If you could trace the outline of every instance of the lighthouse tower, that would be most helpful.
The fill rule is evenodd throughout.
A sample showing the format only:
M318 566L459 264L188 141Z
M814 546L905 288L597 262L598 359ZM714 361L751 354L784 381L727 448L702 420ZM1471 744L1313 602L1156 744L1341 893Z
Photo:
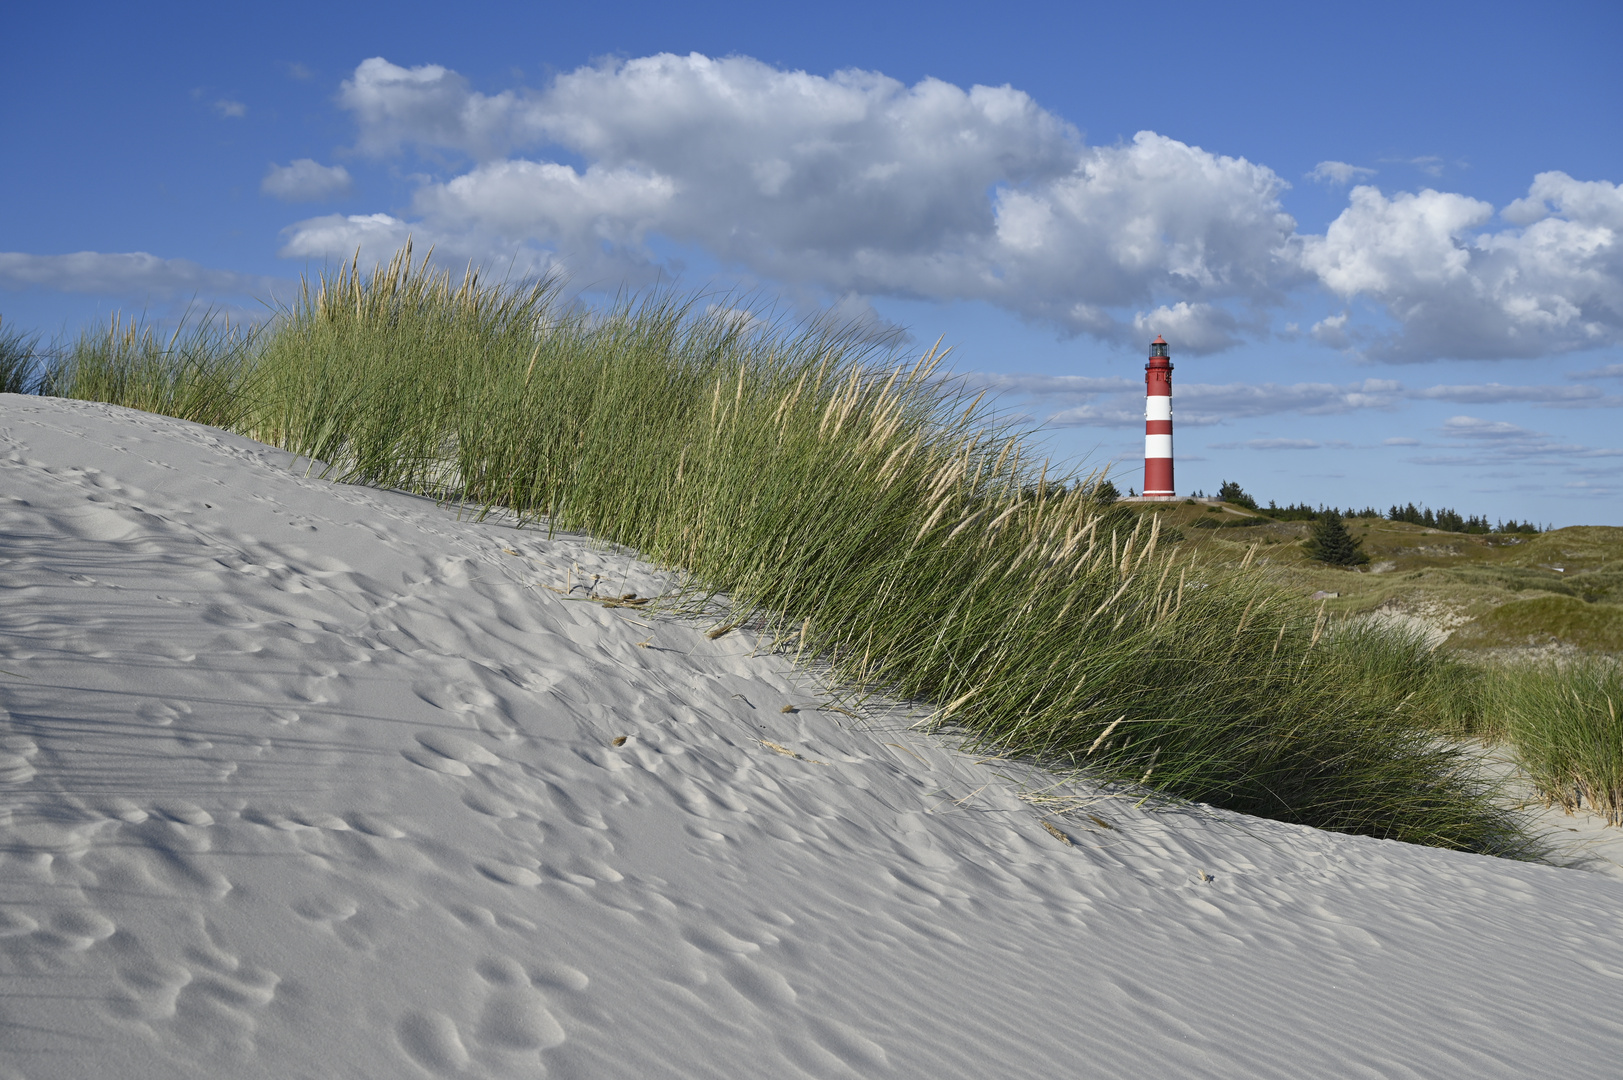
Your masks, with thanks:
M1171 499L1175 497L1173 466L1171 390L1172 365L1169 356L1168 345L1159 334L1151 345L1149 359L1145 366L1146 376L1146 433L1143 496L1149 499Z

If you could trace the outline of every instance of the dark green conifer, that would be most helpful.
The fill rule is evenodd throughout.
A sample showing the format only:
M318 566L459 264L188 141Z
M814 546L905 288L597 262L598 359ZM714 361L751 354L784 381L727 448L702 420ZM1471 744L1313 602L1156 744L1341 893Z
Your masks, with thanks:
M1255 500L1245 492L1239 483L1225 480L1221 483L1218 495L1219 500L1254 510L1258 509Z
M1346 527L1339 513L1331 510L1324 513L1314 525L1311 538L1304 545L1312 558L1334 565L1350 567L1369 563L1369 556L1362 551L1362 541L1353 537Z

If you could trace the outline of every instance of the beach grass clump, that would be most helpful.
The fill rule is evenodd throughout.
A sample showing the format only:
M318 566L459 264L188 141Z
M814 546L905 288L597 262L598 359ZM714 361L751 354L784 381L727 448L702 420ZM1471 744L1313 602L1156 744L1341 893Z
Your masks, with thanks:
M247 402L244 383L256 356L256 333L207 314L196 320L183 319L166 338L144 321L125 322L116 314L103 329L85 330L72 344L48 357L39 373L35 390L46 395L108 402L224 428L232 428L241 422Z
M732 605L722 627L750 622L787 650L823 661L851 688L931 704L934 722L960 730L973 748L1301 824L1476 851L1525 854L1528 841L1466 759L1416 719L1415 695L1387 685L1407 646L1375 659L1376 638L1343 630L1254 568L1203 564L1165 544L1159 519L1100 499L1098 477L1055 474L1023 438L942 372L939 351L903 361L824 321L786 325L692 298L654 295L591 311L564 303L555 283L489 284L471 270L458 279L412 261L409 249L367 275L355 264L321 276L259 336L222 342L219 362L194 361L172 348L157 372L132 361L103 364L113 375L59 383L64 391L176 414L230 392L225 425L318 461L336 479L402 488L591 534L683 572L697 597Z
M1499 717L1508 739L1535 788L1547 802L1571 812L1585 807L1614 825L1623 825L1623 667L1614 657L1582 656L1541 662L1507 664L1494 674L1487 691L1485 706Z
M28 394L37 392L39 381L39 360L38 337L16 329L8 329L0 322L0 393Z
M1449 737L1493 740L1503 736L1492 717L1484 712L1482 697L1487 673L1482 667L1465 662L1454 653L1440 647L1427 630L1395 622L1357 617L1338 621L1331 635L1331 646L1348 672L1347 678L1387 706L1407 716L1421 727Z

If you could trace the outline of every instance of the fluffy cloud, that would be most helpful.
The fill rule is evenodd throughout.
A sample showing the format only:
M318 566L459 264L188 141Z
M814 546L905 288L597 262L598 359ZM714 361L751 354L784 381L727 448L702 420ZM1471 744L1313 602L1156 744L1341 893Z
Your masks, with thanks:
M1144 131L1124 145L1088 148L1071 126L1010 86L960 88L931 78L910 86L873 72L847 71L825 77L778 69L748 58L659 55L561 74L544 92L477 93L456 72L434 65L404 69L378 57L359 65L339 97L358 122L358 149L381 156L409 146L426 153L466 155L474 164L453 178L423 185L411 206L412 228L464 254L552 253L575 272L647 276L650 235L700 247L733 267L789 285L865 295L983 300L1068 330L1118 338L1144 322L1176 326L1185 353L1227 349L1296 273L1290 246L1295 224L1277 202L1285 183L1267 168ZM285 253L345 258L377 231L368 221L347 232L325 217L291 227ZM523 147L562 150L582 164L507 156Z
M1153 333L1178 342L1180 351L1197 355L1219 352L1240 344L1242 340L1240 320L1227 310L1205 303L1191 305L1183 300L1171 306L1164 305L1151 312L1134 315L1133 324L1141 340L1148 339Z
M1011 86L961 88L930 78L908 86L878 73L852 70L822 76L777 68L749 58L661 54L563 72L543 89L484 94L443 65L402 67L379 57L364 61L343 84L338 98L357 123L356 149L379 157L414 151L442 175L424 181L406 212L385 227L377 215L299 221L287 230L286 255L340 259L407 230L447 255L527 268L561 267L587 285L642 284L681 270L670 250L697 249L737 272L794 292L986 302L1038 322L1116 342L1164 332L1186 354L1217 352L1264 333L1287 293L1314 283L1349 301L1348 309L1313 326L1315 340L1380 361L1546 356L1623 341L1623 195L1615 185L1546 172L1495 222L1494 207L1465 195L1429 190L1388 194L1361 184L1324 235L1301 235L1279 200L1287 185L1272 169L1145 131L1118 145L1089 147L1071 125ZM1345 185L1374 175L1368 168L1325 160L1309 176ZM1404 163L1437 173L1441 159L1417 157ZM1364 307L1382 308L1385 317L1364 325Z
M360 149L374 155L391 154L409 143L457 150L482 159L502 155L517 143L530 141L542 133L531 120L533 102L510 91L493 97L471 92L465 78L437 64L404 69L379 57L363 61L340 89L339 102L354 114L360 129Z
M351 176L342 165L322 166L310 158L296 159L287 166L272 165L261 183L261 192L286 202L318 202L342 197L350 193L352 182Z
M1386 196L1370 185L1353 189L1349 207L1331 224L1325 236L1303 238L1303 264L1342 297L1362 296L1381 302L1401 326L1367 351L1374 358L1401 361L1452 357L1480 359L1550 355L1623 341L1623 190L1608 182L1579 182L1561 172L1539 174L1526 197L1508 206L1505 218L1517 226L1500 232L1482 231L1495 214L1491 205L1468 197L1429 190Z
M213 107L217 114L224 118L240 119L246 116L247 108L245 103L238 101L226 99L214 101Z
M104 253L87 251L64 255L40 255L0 251L0 287L15 289L40 288L48 290L113 296L170 299L189 295L250 296L268 299L289 285L277 279L208 268L189 260L160 258L144 252Z

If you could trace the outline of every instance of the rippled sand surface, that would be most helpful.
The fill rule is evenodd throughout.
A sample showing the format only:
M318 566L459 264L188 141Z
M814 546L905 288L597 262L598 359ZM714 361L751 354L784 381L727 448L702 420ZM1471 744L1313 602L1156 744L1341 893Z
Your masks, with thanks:
M658 570L580 539L468 519L427 500L308 478L284 453L211 429L106 406L0 396L0 916L0 1078L580 1077L1202 1077L1611 1075L1623 1048L1623 879L1314 831L1200 808L1169 811L1108 798L1063 816L1017 797L1026 773L910 730L905 710L840 711L824 688L751 636L591 599L659 595L670 583Z

